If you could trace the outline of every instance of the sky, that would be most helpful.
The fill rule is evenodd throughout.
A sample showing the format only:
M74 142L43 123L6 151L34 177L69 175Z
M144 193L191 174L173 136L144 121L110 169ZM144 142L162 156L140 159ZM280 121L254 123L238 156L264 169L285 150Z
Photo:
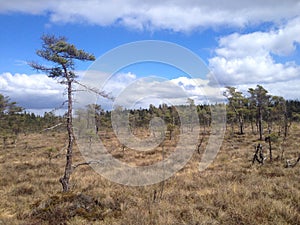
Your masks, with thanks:
M287 99L299 99L300 75L300 0L264 0L241 1L231 0L224 1L192 0L167 0L163 1L151 0L113 0L109 1L99 0L9 0L0 0L0 93L9 97L30 112L41 113L60 107L66 98L64 87L45 75L31 69L28 65L27 61L36 61L47 64L34 53L41 48L41 35L48 34L67 37L69 42L78 48L94 54L97 58L96 63L108 52L122 45L138 41L151 40L170 42L188 50L201 59L210 72L199 77L195 78L194 74L187 74L179 68L165 64L150 62L126 65L118 70L109 80L106 86L107 90L117 97L123 93L136 99L136 106L146 106L150 100L159 103L166 101L177 103L184 102L182 92L199 103L203 102L205 95L209 97L214 91L223 90L225 86L233 86L246 93L247 89L259 84L266 88L270 94L283 96ZM76 72L81 79L94 64L90 62L77 62ZM105 72L99 68L98 76L104 76ZM152 76L160 79L144 79ZM141 97L145 99L143 104L140 104Z

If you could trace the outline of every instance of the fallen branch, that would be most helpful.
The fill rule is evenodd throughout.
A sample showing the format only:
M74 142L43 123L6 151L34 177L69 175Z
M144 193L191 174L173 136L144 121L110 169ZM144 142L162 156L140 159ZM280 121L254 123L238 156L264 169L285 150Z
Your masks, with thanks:
M296 159L295 163L292 163L291 160L286 160L286 163L285 168L292 168L296 166L299 162L300 160L300 155L297 160Z
M46 131L51 130L63 124L64 123L61 123L57 124L51 127L45 129L40 132L42 132Z
M88 165L95 163L101 163L101 161L88 161L90 162L85 162L79 163L75 165L72 166L72 171L73 171L78 167Z

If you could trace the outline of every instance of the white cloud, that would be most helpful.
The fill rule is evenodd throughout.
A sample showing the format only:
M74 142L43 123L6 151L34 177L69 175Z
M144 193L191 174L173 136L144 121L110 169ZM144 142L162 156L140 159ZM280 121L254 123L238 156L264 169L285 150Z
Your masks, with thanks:
M18 0L13 0L11 1L1 1L0 10L0 12L4 13L11 12L20 12L34 14L39 14L46 11L47 9L51 9L57 1L57 0L52 1L44 0L39 1L33 0L24 0L26 1Z
M57 0L12 0L1 2L0 8L0 12L4 13L14 11L35 14L49 14L51 22L86 22L103 26L108 26L114 24L120 24L132 28L156 30L159 29L170 29L176 31L190 31L200 27L213 27L226 25L238 27L242 27L251 24L258 24L262 22L280 22L283 20L292 18L299 15L300 9L299 1L295 0L289 0L283 1L275 0L259 1L261 0L246 1L226 0L207 1L188 0L168 0L164 1L152 0L146 0L142 1L136 0L115 0L111 1L97 0L67 0L63 1Z
M110 102L103 99L97 104L105 105L109 108L113 108L115 106L121 106L124 108L134 108L147 107L151 104L158 105L159 104L166 103L172 105L186 104L188 98L193 98L197 104L204 103L213 103L223 98L222 97L222 93L219 87L213 87L208 85L209 80L196 79L185 77L180 77L170 80L159 77L148 77L138 78L136 75L134 79L129 79L129 74L118 74L108 82L104 88L105 92L112 92L116 98L114 102ZM123 82L120 82L120 77L122 77ZM88 100L91 98L85 98Z
M30 75L24 74L20 74L2 73L0 76L0 93L6 96L9 96L12 100L17 102L18 104L26 109L30 109L41 110L49 111L49 108L53 109L58 107L62 105L65 100L64 91L64 87L56 82L56 81L46 76L47 75L37 74Z
M271 52L275 54L284 56L288 55L293 52L296 48L295 42L300 43L300 17L297 17L282 25L276 29L273 29L268 32L261 32L259 31L247 34L242 35L237 33L221 38L219 41L220 48L215 52L219 55L226 57L238 57L247 55L258 56L265 55Z
M299 95L300 79L298 79L294 80L281 82L278 82L263 84L263 87L272 95L281 96L287 99L298 99L299 101ZM237 89L241 91L245 94L247 95L248 94L247 92L249 88L256 88L256 84L242 84L240 85L236 85Z
M219 41L219 47L215 50L216 56L209 60L210 68L220 82L225 85L258 84L256 83L271 83L282 82L300 79L300 66L292 61L283 63L281 62L276 62L274 55L285 57L292 53L296 50L296 43L300 44L300 17L297 17L286 24L276 29L273 29L267 32L256 32L245 34L240 34L236 33L223 37Z

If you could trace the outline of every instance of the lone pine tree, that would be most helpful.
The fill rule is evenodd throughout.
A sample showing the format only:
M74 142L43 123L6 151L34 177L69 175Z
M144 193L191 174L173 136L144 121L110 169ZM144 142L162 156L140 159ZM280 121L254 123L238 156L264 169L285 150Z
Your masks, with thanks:
M45 72L50 78L58 79L60 83L66 85L68 98L67 102L68 106L67 113L67 121L68 143L67 151L66 156L66 162L64 174L60 179L60 183L62 184L63 191L68 192L70 187L69 182L72 171L72 165L73 149L74 139L72 119L72 106L73 100L72 95L73 89L73 84L76 78L75 69L75 60L86 61L94 61L95 59L94 55L88 53L82 50L78 50L75 46L67 42L67 39L64 37L56 37L52 35L44 35L41 37L42 41L42 48L36 52L36 54L52 64L51 66L45 66L41 64L34 62L30 62L29 65L35 69L39 71Z

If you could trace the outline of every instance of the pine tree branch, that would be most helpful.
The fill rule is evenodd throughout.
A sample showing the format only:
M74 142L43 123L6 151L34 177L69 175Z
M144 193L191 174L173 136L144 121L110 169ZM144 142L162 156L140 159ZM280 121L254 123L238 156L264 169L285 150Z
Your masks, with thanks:
M43 72L50 73L53 69L54 68L50 68L42 65L38 63L33 61L28 61L30 62L27 62L29 66L30 66L34 69L38 71L41 71Z
M113 101L114 99L114 97L109 94L108 94L103 91L98 91L97 88L93 88L79 82L75 80L74 79L74 83L75 83L81 86L87 90L92 92L100 96Z

